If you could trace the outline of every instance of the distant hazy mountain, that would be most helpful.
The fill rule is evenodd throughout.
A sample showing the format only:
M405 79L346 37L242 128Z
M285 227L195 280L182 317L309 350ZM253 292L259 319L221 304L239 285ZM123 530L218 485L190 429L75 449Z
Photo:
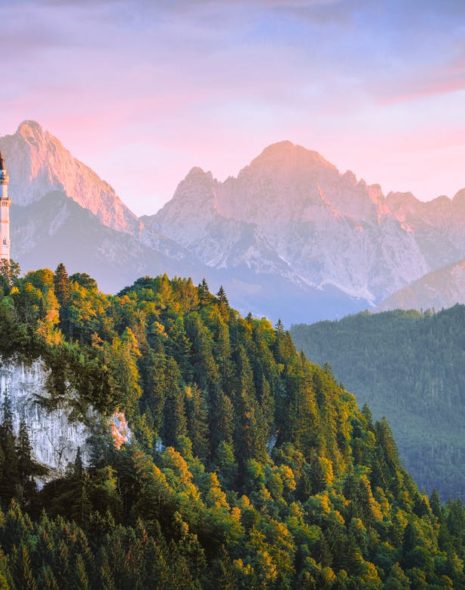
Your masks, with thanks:
M235 178L228 178L223 184L196 167L178 187L173 198L154 217L144 219L145 233L160 232L194 252L207 265L218 268L230 267L241 262L261 270L287 276L315 288L330 286L350 296L373 302L424 274L429 269L413 234L388 210L379 186L367 186L364 181L357 181L352 173L340 174L337 169L318 154L286 141L269 147ZM244 244L244 234L248 234L248 243Z
M271 274L258 274L252 269L243 266L227 270L208 267L175 242L160 236L148 246L135 236L106 227L95 215L80 206L61 192L55 191L26 206L12 205L12 257L19 261L24 272L43 266L55 268L59 262L64 262L70 272L77 272L85 262L86 272L97 278L101 289L110 292L117 292L127 284L142 276L166 273L170 276L189 276L199 283L204 277L215 291L224 284L231 300L236 302L243 313L263 314L274 319L282 317L288 324L304 316L309 322L322 316L337 317L348 311L357 311L361 307L335 290L315 290L304 286L301 290L282 277Z
M415 290L420 292L423 283L420 279L428 273L465 257L465 190L452 199L444 197L423 204L409 193L392 193L384 198L379 185L368 185L350 172L342 174L319 154L286 141L269 146L234 178L219 182L209 173L195 167L179 185L172 199L156 214L137 219L108 184L70 154L60 142L35 122L25 121L14 135L0 138L0 148L5 154L11 174L11 194L17 209L17 218L13 217L13 252L23 264L51 265L59 259L89 263L103 288L118 290L139 272L152 273L156 270L209 278L212 290L223 284L233 304L244 312L251 311L290 323L335 318L379 303L417 280ZM437 282L436 308L454 302L455 292L443 293L443 283ZM56 211L44 197L54 191L63 197ZM73 201L95 215L86 218L66 201ZM410 299L413 307L421 307L425 296ZM74 231L65 231L65 221ZM23 232L18 220L28 228ZM57 237L57 226L62 233Z
M15 203L19 205L26 205L41 198L53 190L62 191L69 197L98 216L104 225L123 231L135 231L138 224L137 218L121 200L110 185L98 177L96 173L73 157L56 138L46 131L35 121L25 121L19 127L16 133L0 138L0 150L5 154L11 179L10 191Z
M171 275L192 273L192 266L184 260L175 260L160 252L155 251L145 246L133 236L106 227L97 217L60 192L52 192L26 206L12 205L11 215L12 221L12 257L20 262L22 269L26 271L46 266L55 268L59 262L64 262L70 272L76 272L84 266L87 272L97 279L101 288L107 291L117 291L130 281L147 274L155 275L165 272Z
M421 309L425 310L432 309L439 310L443 308L451 307L457 303L465 303L465 258L458 262L429 273L396 292L384 300L378 307L379 311L383 310L402 309L406 310L413 309Z

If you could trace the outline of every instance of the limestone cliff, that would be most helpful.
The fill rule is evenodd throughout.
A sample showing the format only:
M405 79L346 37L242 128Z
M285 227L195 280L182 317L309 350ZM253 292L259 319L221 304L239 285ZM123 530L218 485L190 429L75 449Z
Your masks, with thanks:
M51 477L62 475L69 464L74 462L79 447L85 464L89 459L89 450L88 439L95 429L100 426L107 428L112 435L118 448L129 439L130 435L124 415L118 414L111 418L104 418L91 409L86 418L87 425L70 417L72 409L69 401L61 403L55 410L48 411L38 399L49 397L46 386L48 370L42 361L38 360L29 365L12 360L6 362L0 361L0 393L2 402L6 394L10 401L13 414L14 430L18 432L21 419L25 421L32 446L34 459L43 465L49 468Z

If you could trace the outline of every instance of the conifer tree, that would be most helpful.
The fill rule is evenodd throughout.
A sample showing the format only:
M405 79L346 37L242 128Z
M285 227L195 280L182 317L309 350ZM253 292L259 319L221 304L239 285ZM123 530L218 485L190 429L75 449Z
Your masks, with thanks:
M65 306L69 303L70 295L70 282L68 274L66 268L62 262L57 267L55 272L54 279L54 286L55 294L61 306Z
M171 358L167 360L165 368L165 395L162 436L166 446L176 446L179 440L179 437L185 435L187 431L187 425L185 409L185 395L181 388L181 378L178 366L174 359Z
M39 583L39 588L42 590L60 590L55 576L52 569L49 565L44 565L41 570L40 574Z
M433 513L437 518L441 518L442 514L442 511L439 496L437 490L433 490L433 491L430 498L430 503L431 509Z
M60 306L59 314L60 322L60 327L66 336L71 337L70 313L69 306L71 293L70 282L67 271L63 263L60 263L56 269L54 277L54 287L55 295Z
M16 439L13 428L13 416L11 406L11 402L8 394L5 394L2 409L2 422L0 426L0 447L2 451L2 471L0 481L0 498L6 506L12 498L17 497L20 482L18 466L18 459L16 451Z
M204 460L208 457L209 446L208 439L208 413L205 402L200 389L194 384L193 386L186 388L186 410L189 436L192 442L193 453Z
M89 583L89 579L86 570L85 564L81 554L78 554L76 557L75 565L73 569L73 574L74 578L73 583L71 586L77 590L89 590L90 586Z
M106 549L103 546L100 551L99 560L100 565L99 578L100 582L100 586L102 590L116 590L116 586L113 577L108 556Z
M16 569L18 573L18 578L20 582L20 587L24 590L39 590L33 573L29 550L26 544L22 543L19 550L16 555Z
M207 304L210 296L209 287L205 278L204 277L198 287L199 295L199 301L201 305L203 305Z
M217 297L220 303L223 307L225 309L229 306L229 302L224 289L222 285L221 285L219 290L217 294Z
M46 470L42 471L38 465L32 460L32 450L26 425L24 418L21 418L17 444L17 453L19 477L19 482L22 488L23 494L26 502L31 500L36 490L34 475L44 474Z
M229 396L219 390L215 390L210 397L209 420L209 436L213 453L214 453L222 441L232 445L233 440L234 424L234 409L233 404Z
M70 508L70 514L75 521L81 525L85 525L88 523L92 507L89 495L88 486L89 488L88 476L84 468L80 447L78 447L72 475L72 502Z

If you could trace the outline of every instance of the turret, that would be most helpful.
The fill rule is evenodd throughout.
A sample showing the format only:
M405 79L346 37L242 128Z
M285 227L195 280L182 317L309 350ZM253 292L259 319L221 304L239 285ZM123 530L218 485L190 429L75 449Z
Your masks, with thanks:
M0 258L9 261L10 259L10 238L9 215L9 210L11 203L8 193L9 177L4 157L0 152Z

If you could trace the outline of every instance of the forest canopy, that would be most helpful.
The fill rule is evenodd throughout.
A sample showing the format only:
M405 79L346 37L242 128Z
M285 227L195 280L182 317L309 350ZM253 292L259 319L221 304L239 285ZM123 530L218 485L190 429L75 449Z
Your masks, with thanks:
M103 414L125 411L134 437L117 451L106 434L93 437L91 463L85 466L79 452L65 477L48 482L40 491L35 484L37 469L24 427L18 435L12 428L8 399L4 399L0 434L0 589L84 588L99 589L292 589L325 590L465 588L464 563L465 510L457 500L442 506L436 493L429 497L421 493L400 462L388 422L374 422L368 408L359 409L354 398L334 378L329 368L315 365L298 352L280 322L275 328L265 319L242 317L230 306L224 290L212 295L205 281L196 287L190 279L142 278L115 296L100 292L94 280L86 274L69 275L61 264L55 272L44 269L21 276L12 272L2 274L0 302L0 351L3 359L13 358L26 363L41 357L52 372L48 385L53 400L59 400L69 386L79 392L79 410L91 405Z
M303 350L314 362L330 364L336 377L351 391L355 392L359 403L368 403L375 417L386 416L392 426L401 456L407 468L421 488L429 493L436 488L443 498L465 497L465 438L462 433L465 415L465 306L457 305L452 308L439 312L397 311L376 314L364 313L348 317L336 322L321 322L310 326L298 325L292 328L291 335L298 348Z

